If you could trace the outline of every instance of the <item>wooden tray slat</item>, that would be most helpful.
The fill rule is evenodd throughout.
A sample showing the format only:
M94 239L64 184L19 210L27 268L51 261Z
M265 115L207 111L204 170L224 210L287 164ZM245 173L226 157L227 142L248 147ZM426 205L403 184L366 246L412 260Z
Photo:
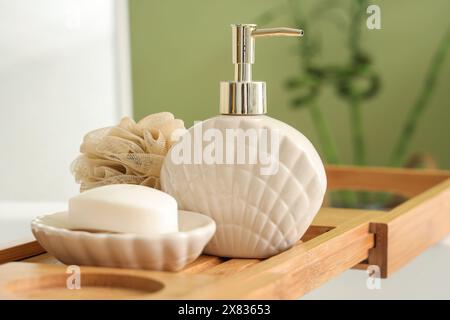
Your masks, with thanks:
M260 262L260 260L256 259L231 259L227 261L212 268L205 271L205 274L209 274L221 276L229 276L235 274L239 272Z
M180 272L188 274L200 273L211 268L221 264L229 259L225 258L224 258L207 255L203 255L196 259L195 261L188 265L181 271Z

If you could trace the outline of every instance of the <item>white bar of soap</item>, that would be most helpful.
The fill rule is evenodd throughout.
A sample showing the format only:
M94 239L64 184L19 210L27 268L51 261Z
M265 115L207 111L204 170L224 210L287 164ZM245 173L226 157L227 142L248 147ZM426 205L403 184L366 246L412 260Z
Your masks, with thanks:
M126 233L143 234L147 235L174 232L178 232L178 213L176 200L168 194L155 189L139 185L119 184L115 184L91 189L80 194L74 197L69 200L69 222L72 229L78 229L96 231L104 231Z

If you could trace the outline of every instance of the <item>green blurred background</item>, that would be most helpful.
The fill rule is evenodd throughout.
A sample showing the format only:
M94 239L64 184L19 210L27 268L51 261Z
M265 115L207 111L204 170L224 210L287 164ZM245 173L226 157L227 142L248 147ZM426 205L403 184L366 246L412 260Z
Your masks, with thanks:
M231 63L231 23L254 23L269 9L277 6L281 1L241 0L214 1L208 0L176 1L172 0L129 0L130 14L133 93L135 119L139 119L150 113L169 110L189 126L196 120L202 120L218 114L219 81L233 79L233 67ZM369 165L385 165L403 124L405 115L412 106L424 82L424 77L434 53L449 26L450 0L403 0L389 1L371 1L381 7L382 30L369 30L364 27L362 33L362 46L374 59L374 69L380 74L382 83L381 92L373 99L363 103L363 125ZM256 62L254 66L254 79L267 81L268 114L295 127L306 135L321 150L307 108L295 109L290 104L293 95L285 89L286 79L299 73L299 59L296 55L296 38L270 38L258 40L256 47ZM440 168L450 168L450 58L446 57L430 102L421 118L416 132L407 153L427 153L432 155ZM352 163L352 149L349 128L349 109L330 87L320 94L319 105L331 127L343 163ZM348 60L345 32L326 20L318 22L323 49L318 59L324 63ZM297 27L289 14L282 14L263 27L276 26ZM302 1L306 10L317 4L318 0Z

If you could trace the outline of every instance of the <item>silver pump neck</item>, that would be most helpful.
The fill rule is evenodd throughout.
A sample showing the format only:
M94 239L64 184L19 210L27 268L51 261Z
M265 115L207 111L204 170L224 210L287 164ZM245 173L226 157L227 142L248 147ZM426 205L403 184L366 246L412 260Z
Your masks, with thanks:
M232 61L235 66L235 72L234 81L220 82L220 110L221 114L236 115L260 115L266 113L266 86L265 82L257 81L252 81L252 65L255 60L255 39L260 37L275 36L290 36L299 37L303 36L303 30L288 28L279 28L257 29L256 24L232 24Z

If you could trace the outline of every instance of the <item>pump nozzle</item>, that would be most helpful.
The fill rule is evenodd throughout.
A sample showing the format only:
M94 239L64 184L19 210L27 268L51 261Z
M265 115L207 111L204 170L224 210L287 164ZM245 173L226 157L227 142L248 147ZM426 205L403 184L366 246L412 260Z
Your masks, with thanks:
M253 31L251 35L256 38L256 37L275 36L285 36L302 37L304 33L303 30L283 27L279 27L277 28L257 29Z
M274 36L290 36L299 37L303 36L303 30L282 27L278 28L257 29L255 24L234 24L232 27L232 54L233 52L232 60L235 65L235 81L252 81L251 64L253 64L255 59L255 38Z
M258 82L252 81L252 70L251 66L254 62L255 58L255 38L274 36L290 36L299 37L303 36L303 30L282 27L278 28L257 29L255 24L232 24L232 60L235 65L235 74L234 81L230 82L221 82L220 93L220 108L222 114L229 114L254 115L266 113L266 97L265 82Z

